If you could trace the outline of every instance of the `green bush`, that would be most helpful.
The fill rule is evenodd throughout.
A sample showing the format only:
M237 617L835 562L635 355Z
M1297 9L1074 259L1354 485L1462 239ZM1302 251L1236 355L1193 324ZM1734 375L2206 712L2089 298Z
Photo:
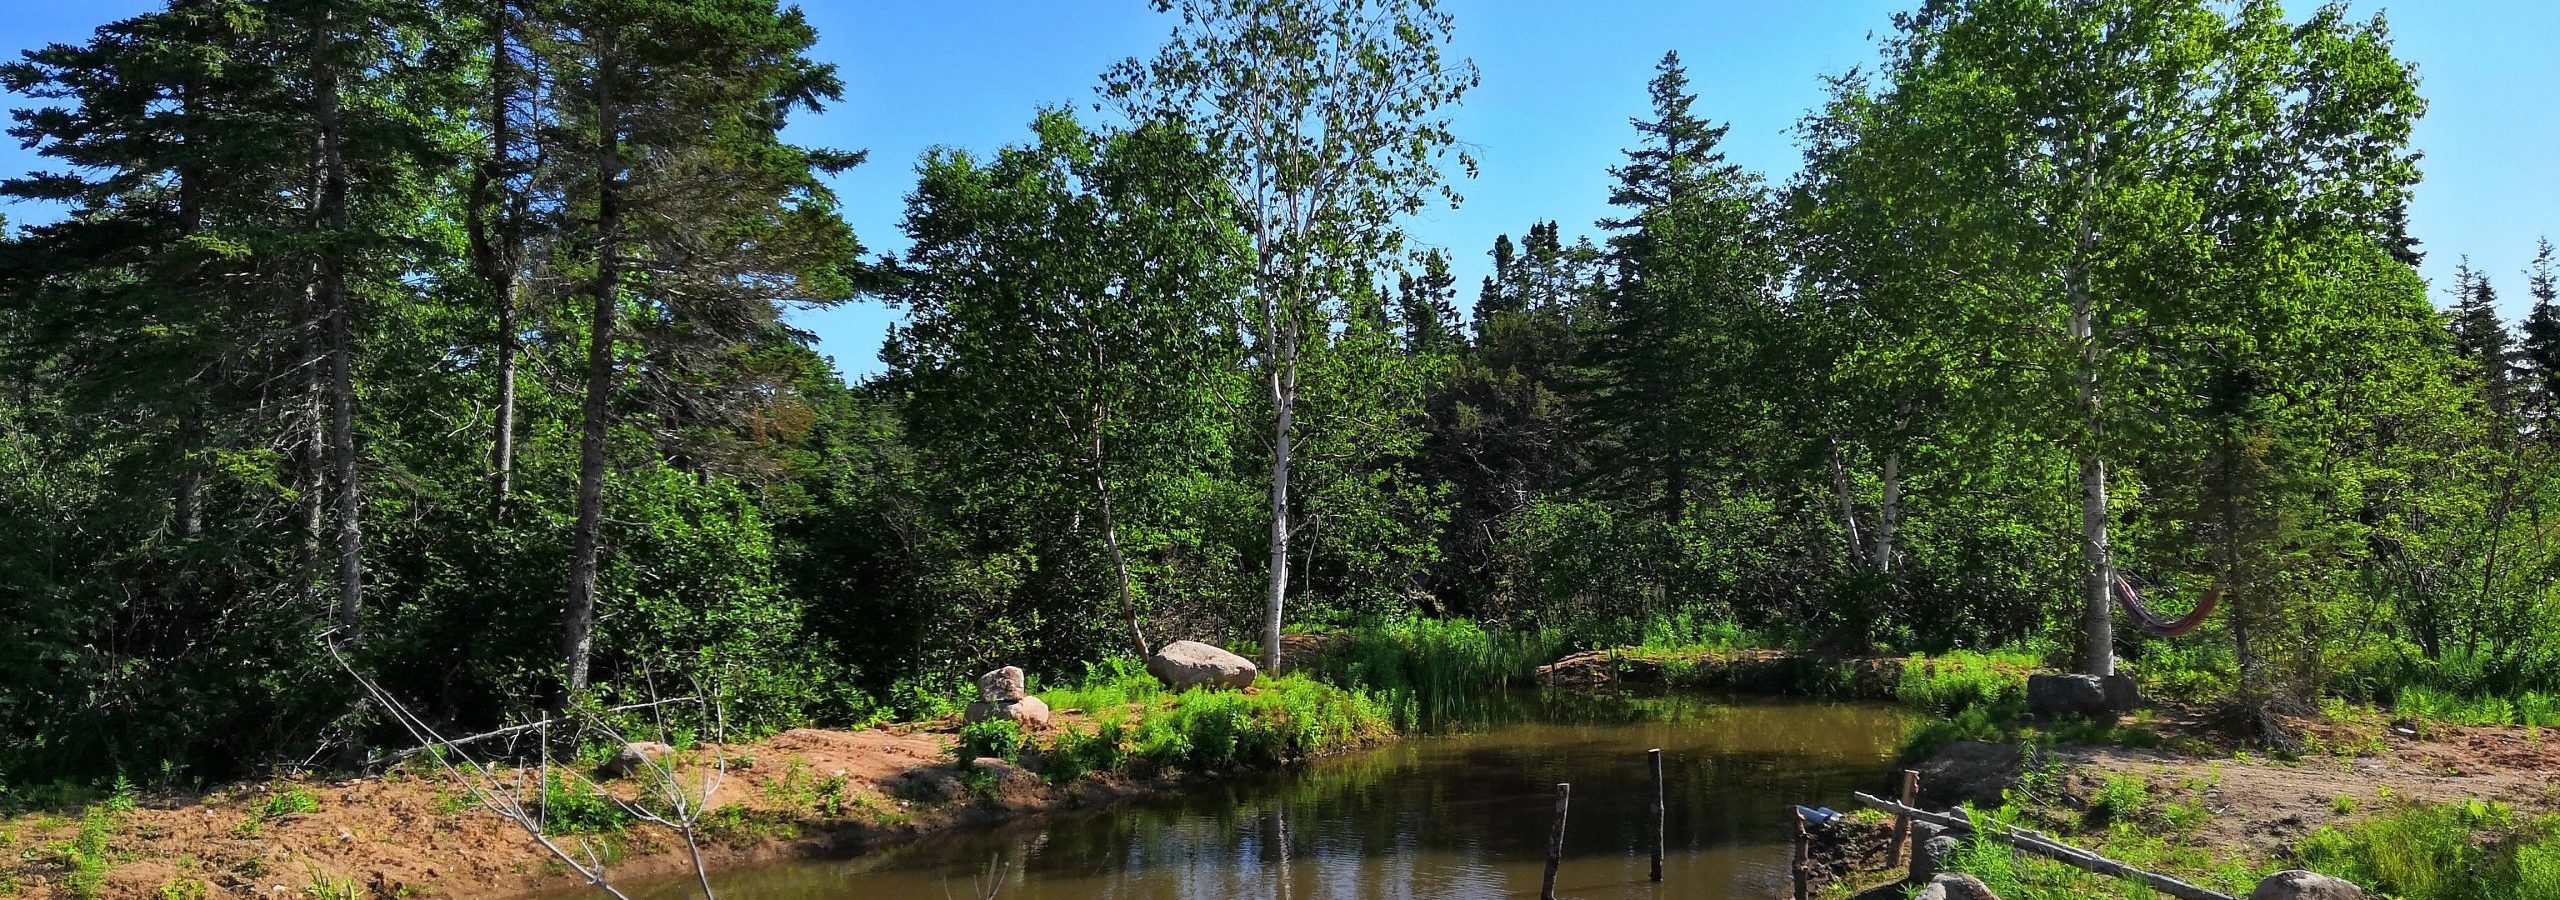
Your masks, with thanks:
M317 796L307 788L296 786L270 795L261 808L260 818L272 820L289 816L316 812L319 807Z
M1131 731L1132 757L1146 765L1206 772L1245 768L1269 768L1368 743L1392 734L1384 707L1369 696L1294 674L1261 682L1257 693L1196 690L1173 694L1170 704L1144 707Z
M632 821L631 814L585 779L564 777L558 770L545 773L542 802L542 827L547 834L608 834L622 832Z
M1007 719L989 719L964 725L960 731L958 741L954 749L957 761L964 764L981 757L989 757L1011 761L1017 759L1024 746L1024 737L1018 723Z

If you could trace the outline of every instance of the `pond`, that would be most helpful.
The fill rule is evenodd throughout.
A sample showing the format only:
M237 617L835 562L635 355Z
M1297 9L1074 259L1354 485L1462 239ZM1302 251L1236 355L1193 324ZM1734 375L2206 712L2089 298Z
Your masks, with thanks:
M1337 900L1535 897L1542 877L1556 782L1573 784L1559 895L1580 898L1767 898L1783 891L1790 852L1782 826L1791 804L1845 806L1851 791L1877 787L1902 733L1903 712L1884 706L1603 696L1525 691L1489 698L1462 734L1412 739L1274 774L1216 781L1170 796L1138 799L1095 811L934 837L846 860L811 860L725 873L714 882L726 898L978 898L992 868L1002 877L998 897L1025 900ZM1665 879L1659 886L1648 882L1650 787L1646 750L1664 750L1667 790ZM634 896L684 896L687 882Z

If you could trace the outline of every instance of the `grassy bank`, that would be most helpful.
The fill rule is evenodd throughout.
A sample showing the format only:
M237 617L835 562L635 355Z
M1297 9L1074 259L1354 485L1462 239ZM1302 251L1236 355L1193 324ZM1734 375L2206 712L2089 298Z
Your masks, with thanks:
M1051 728L1026 730L1007 722L960 723L956 714L849 730L797 729L721 744L665 733L674 780L688 790L720 785L698 823L706 854L719 867L906 837L1030 812L1098 803L1203 776L1267 769L1380 742L1395 733L1389 708L1371 694L1295 674L1261 680L1251 691L1167 691L1133 662L1098 665L1074 683L1038 692L1056 713ZM453 782L424 755L370 777L327 780L301 776L194 791L138 792L126 786L101 796L63 789L55 806L0 810L0 896L184 898L273 891L280 884L310 897L512 894L577 880L521 830L483 808L484 797ZM545 836L624 879L690 876L682 836L645 818L669 812L653 775L612 777L599 771L619 744L596 743L539 768L533 759L496 774L537 815Z
M2230 845L2200 832L2215 813L2194 791L2163 797L2139 777L2109 776L2088 795L2067 804L2038 802L2021 795L1998 809L1974 811L1978 820L2039 830L2137 868L2167 872L2232 896L2245 896L2265 876L2284 869L2308 869L2353 881L2379 896L2407 900L2560 900L2560 816L2524 816L2505 804L2475 799L2449 803L2399 802L2362 816L2343 808L2338 815L2357 817L2350 825L2324 825L2288 845L2269 850ZM1989 841L1965 841L1949 868L1976 876L2006 900L2151 900L2158 895L2143 884L2101 877Z

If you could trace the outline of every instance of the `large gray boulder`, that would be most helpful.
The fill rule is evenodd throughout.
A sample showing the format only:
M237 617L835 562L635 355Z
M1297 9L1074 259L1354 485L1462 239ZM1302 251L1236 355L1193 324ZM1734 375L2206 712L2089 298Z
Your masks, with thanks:
M2131 676L2119 672L2101 678L2101 687L2108 707L2119 714L2131 713L2141 705L2139 690Z
M1169 643L1146 659L1146 670L1171 688L1179 690L1202 686L1223 686L1241 689L1252 685L1258 671L1254 663L1240 656L1207 644L1188 640Z
M2015 745L1978 741L1954 741L1948 743L1921 766L1919 779L1924 798L1934 804L1944 806L1968 803L1981 807L1996 807L2002 803L2006 792L2017 785L2022 766L2023 754Z
M1018 701L1027 697L1025 674L1019 667L1005 666L980 675L977 680L981 701L999 703Z
M2037 674L2029 676L2026 685L2026 697L2029 713L2041 717L2079 716L2096 721L2113 721L2120 712L2110 704L2107 684L2099 676L2078 674Z
M1914 900L1999 900L1985 884L1970 874L1950 873L1936 875L1914 896Z
M2364 895L2361 889L2351 883L2335 878L2303 870L2286 870L2270 875L2259 883L2249 896L2247 900L2362 900Z
M970 703L964 708L963 722L972 723L994 719L1004 719L1013 721L1027 729L1047 728L1052 722L1052 712L1049 706L1037 697L1025 696L1017 700L1003 702L983 700Z

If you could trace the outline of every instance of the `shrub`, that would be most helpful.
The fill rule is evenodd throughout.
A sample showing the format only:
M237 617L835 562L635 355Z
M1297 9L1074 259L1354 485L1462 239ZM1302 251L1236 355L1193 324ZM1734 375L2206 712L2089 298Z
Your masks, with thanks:
M588 781L578 778L566 778L555 769L545 774L542 810L542 825L546 834L602 834L617 833L627 828L631 821L630 813Z
M1006 719L991 719L963 725L954 751L958 762L965 763L981 757L991 757L1009 761L1017 759L1024 745L1023 733L1017 723Z

